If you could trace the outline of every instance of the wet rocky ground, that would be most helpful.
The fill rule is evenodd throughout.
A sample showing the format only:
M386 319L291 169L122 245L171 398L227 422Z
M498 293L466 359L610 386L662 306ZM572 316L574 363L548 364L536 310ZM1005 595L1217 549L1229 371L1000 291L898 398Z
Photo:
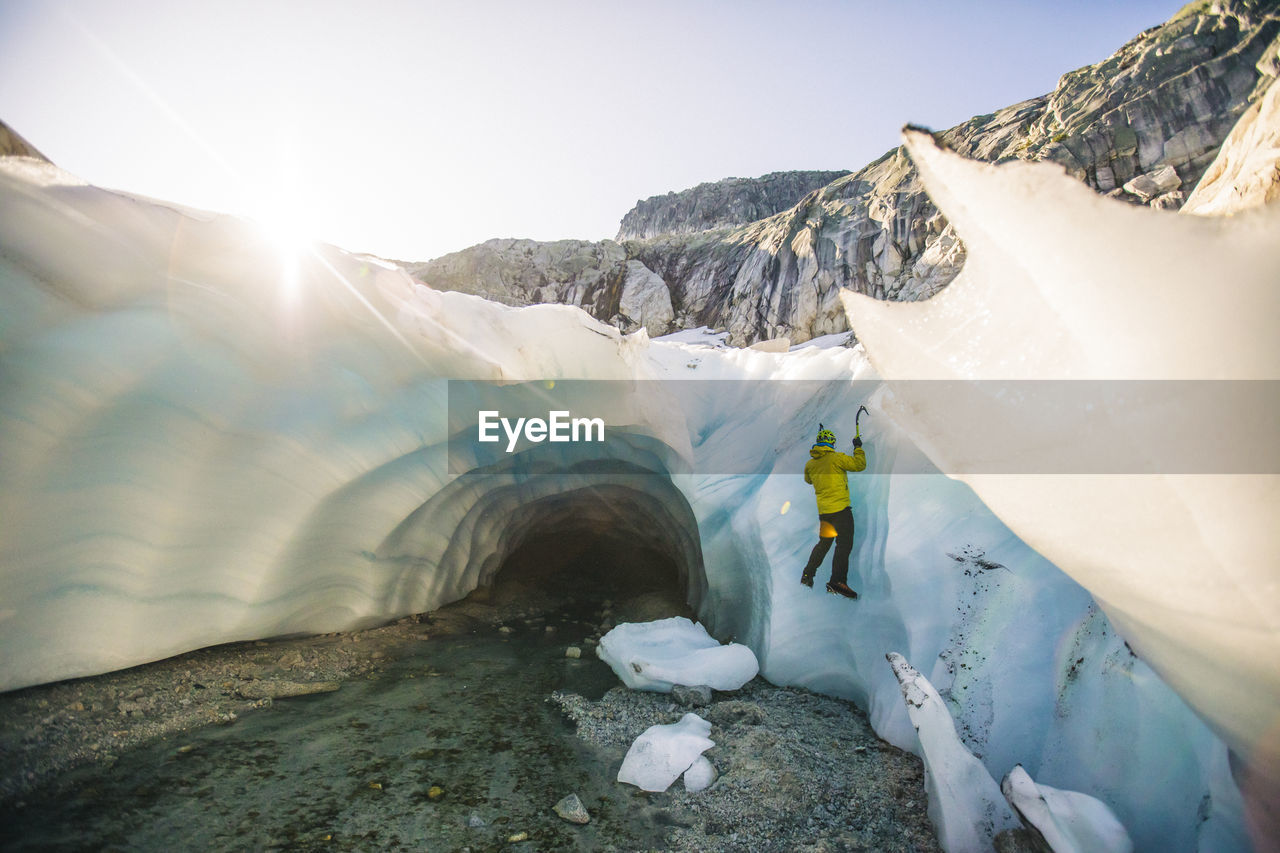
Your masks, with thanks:
M422 850L935 850L919 760L877 739L860 711L847 702L756 680L737 692L713 694L709 705L685 708L668 695L627 691L594 653L595 641L616 622L661 618L682 610L661 594L641 594L619 601L573 601L514 583L425 615L363 632L226 645L111 674L0 694L0 849ZM614 778L631 741L650 725L675 721L691 709L711 722L716 782L704 792L687 793L679 781L663 794L645 793ZM555 813L555 804L576 793L591 821L573 824Z
M560 693L552 698L576 724L579 737L613 755L618 766L634 738L650 725L674 723L691 710L711 723L715 746L705 753L717 770L717 779L708 789L690 794L679 780L663 794L642 795L671 825L661 849L682 850L753 851L928 851L940 850L926 813L927 803L920 760L876 738L863 713L849 703L798 689L777 687L757 678L739 691L713 694L713 701L705 707L682 707L668 695L611 688L598 702Z

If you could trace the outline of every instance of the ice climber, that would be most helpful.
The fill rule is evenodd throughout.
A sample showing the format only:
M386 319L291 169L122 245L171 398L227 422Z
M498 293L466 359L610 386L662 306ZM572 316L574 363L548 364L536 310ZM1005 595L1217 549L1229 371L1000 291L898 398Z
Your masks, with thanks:
M835 546L830 582L825 586L828 592L854 599L859 595L847 585L848 565L854 538L854 523L848 490L847 473L863 471L866 467L866 459L860 436L853 439L854 452L852 456L835 450L836 435L820 423L816 441L810 450L811 459L804 466L804 480L814 487L820 523L819 538L802 573L801 583L812 588L816 571L825 558L834 538Z

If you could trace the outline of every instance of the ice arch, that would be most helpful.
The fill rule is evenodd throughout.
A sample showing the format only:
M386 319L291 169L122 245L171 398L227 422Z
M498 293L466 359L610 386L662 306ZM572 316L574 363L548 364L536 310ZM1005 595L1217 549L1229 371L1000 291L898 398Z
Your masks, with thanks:
M387 606L389 611L412 611L425 601L434 601L491 584L500 568L522 544L539 533L606 541L661 554L672 562L687 603L697 611L708 589L696 520L687 500L665 473L617 459L587 457L561 465L546 460L554 454L522 454L505 463L472 470L448 484L392 529L377 548L373 559L399 567L398 580ZM615 569L602 562L597 571L606 578ZM544 458L541 463L530 464L529 456Z
M449 379L634 378L648 370L644 335L627 338L563 305L516 310L422 287L393 267L326 246L284 256L248 221L187 211L84 185L48 164L5 157L0 171L0 497L0 690L107 671L226 641L362 627L459 599L491 575L525 530L565 516L590 492L639 517L645 542L671 556L684 575L690 602L713 614L694 512L667 472L689 468L690 433L678 414L638 415L606 457L527 452L449 472L446 416ZM728 543L716 575L730 581L749 568Z

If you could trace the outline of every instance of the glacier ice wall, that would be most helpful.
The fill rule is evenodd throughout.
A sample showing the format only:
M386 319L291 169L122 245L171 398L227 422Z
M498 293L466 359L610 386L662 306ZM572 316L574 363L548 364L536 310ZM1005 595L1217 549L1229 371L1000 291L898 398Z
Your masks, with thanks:
M922 750L931 819L938 828L939 842L948 853L977 853L993 849L997 834L1018 827L1018 821L1010 805L983 764L960 741L943 699L933 686L900 655L890 652L887 658L899 682L908 714L919 734Z
M970 251L966 268L948 290L928 303L889 305L846 294L846 308L876 367L888 379L996 379L1271 380L1280 375L1280 341L1272 328L1280 310L1280 208L1241 212L1228 220L1139 211L1087 192L1050 166L1022 163L990 167L940 150L926 133L910 132L906 141L931 195L957 227ZM959 475L1024 540L1085 586L1135 652L1199 712L1246 763L1273 776L1280 765L1280 578L1276 564L1280 535L1274 521L1280 501L1280 479L1262 466L1256 475L1040 476ZM949 413L902 382L893 416L938 464L952 471L973 470L948 441ZM1242 417L1237 411L1207 411L1196 441L1214 442L1214 425ZM1054 440L1083 455L1091 448L1065 423ZM1035 454L1044 435L1027 435L1025 445L1008 445L1008 455Z
M326 247L284 254L248 221L201 215L82 185L49 165L12 157L3 162L0 358L0 629L5 653L0 665L0 688L101 672L228 640L358 627L455 600L490 578L524 529L566 515L582 517L572 496L609 490L643 533L677 558L696 601L704 584L692 514L669 480L633 474L655 459L646 449L613 441L615 467L563 472L574 460L540 459L540 478L498 465L455 479L446 474L446 378L512 378L534 375L629 377L637 344L560 307L513 313L472 298L427 291L394 269ZM544 337L560 345L527 345Z
M886 377L945 378L1275 379L1280 372L1280 342L1271 326L1280 309L1276 278L1280 268L1280 210L1264 209L1227 221L1155 214L1114 203L1078 188L1053 168L1016 164L998 168L972 163L938 149L924 134L910 134L908 144L935 198L950 211L971 250L963 281L932 302L898 306L848 296L849 309L876 365ZM962 478L1024 538L1087 587L1134 646L1241 751L1249 756L1280 721L1280 581L1274 569L1280 534L1273 522L1280 497L1280 477L1262 474L1242 476L1002 478L973 475ZM964 470L964 460L948 458L946 413L913 399L897 411L934 458L952 470ZM1088 251L1071 239L1087 223ZM1202 440L1214 440L1209 419Z
M796 403L787 380L876 379L862 350L808 348L792 353L726 350L624 336L563 305L514 309L417 285L395 268L329 247L285 252L250 224L86 186L45 163L0 159L0 649L0 689L111 670L219 642L356 627L435 607L488 582L524 535L551 526L570 534L627 517L626 534L674 556L700 620L718 637L749 644L768 678L856 699L885 739L919 749L884 653L899 650L926 674L948 703L961 737L997 779L1019 763L1045 784L1090 793L1113 807L1141 849L1244 849L1223 745L1142 660L1131 659L1091 596L993 516L968 486L938 474L902 474L897 465L914 450L891 394L835 390ZM447 381L455 379L723 379L730 390L625 422L600 465L551 447L450 475L446 432ZM836 424L843 443L860 403L877 413L863 423L870 469L853 480L858 535L851 580L863 597L855 604L801 587L797 575L814 538L813 494L800 475L815 423Z

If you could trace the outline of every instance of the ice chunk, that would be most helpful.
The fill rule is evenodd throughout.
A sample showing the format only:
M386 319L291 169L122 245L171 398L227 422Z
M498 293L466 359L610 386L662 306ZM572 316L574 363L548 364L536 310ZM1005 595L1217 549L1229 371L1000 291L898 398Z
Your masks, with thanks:
M705 789L711 785L717 775L714 765L704 756L700 755L683 775L684 785L687 791L696 793Z
M678 723L666 725L656 725L649 728L633 742L624 759L617 776L618 781L634 785L646 791L655 792L665 791L674 781L691 768L704 751L716 745L709 737L712 724L693 713L687 713ZM705 771L701 769L695 772L695 782L704 777Z
M736 690L756 676L760 668L755 655L747 646L735 643L723 645L710 636L702 625L683 617L674 617L645 623L622 623L603 636L597 648L597 655L607 663L629 688L657 692L670 692L674 685L707 685L716 690Z
M1034 782L1021 765L1016 765L1004 779L1001 788L1007 800L1025 820L1038 830L1055 853L1132 853L1133 844L1125 829L1108 806L1098 799L1079 792L1061 790Z
M991 851L996 834L1020 825L993 778L982 764L959 740L953 720L942 699L932 685L899 654L891 652L886 655L900 686L910 719L918 734L922 750L929 803L928 811L942 846L948 853Z

